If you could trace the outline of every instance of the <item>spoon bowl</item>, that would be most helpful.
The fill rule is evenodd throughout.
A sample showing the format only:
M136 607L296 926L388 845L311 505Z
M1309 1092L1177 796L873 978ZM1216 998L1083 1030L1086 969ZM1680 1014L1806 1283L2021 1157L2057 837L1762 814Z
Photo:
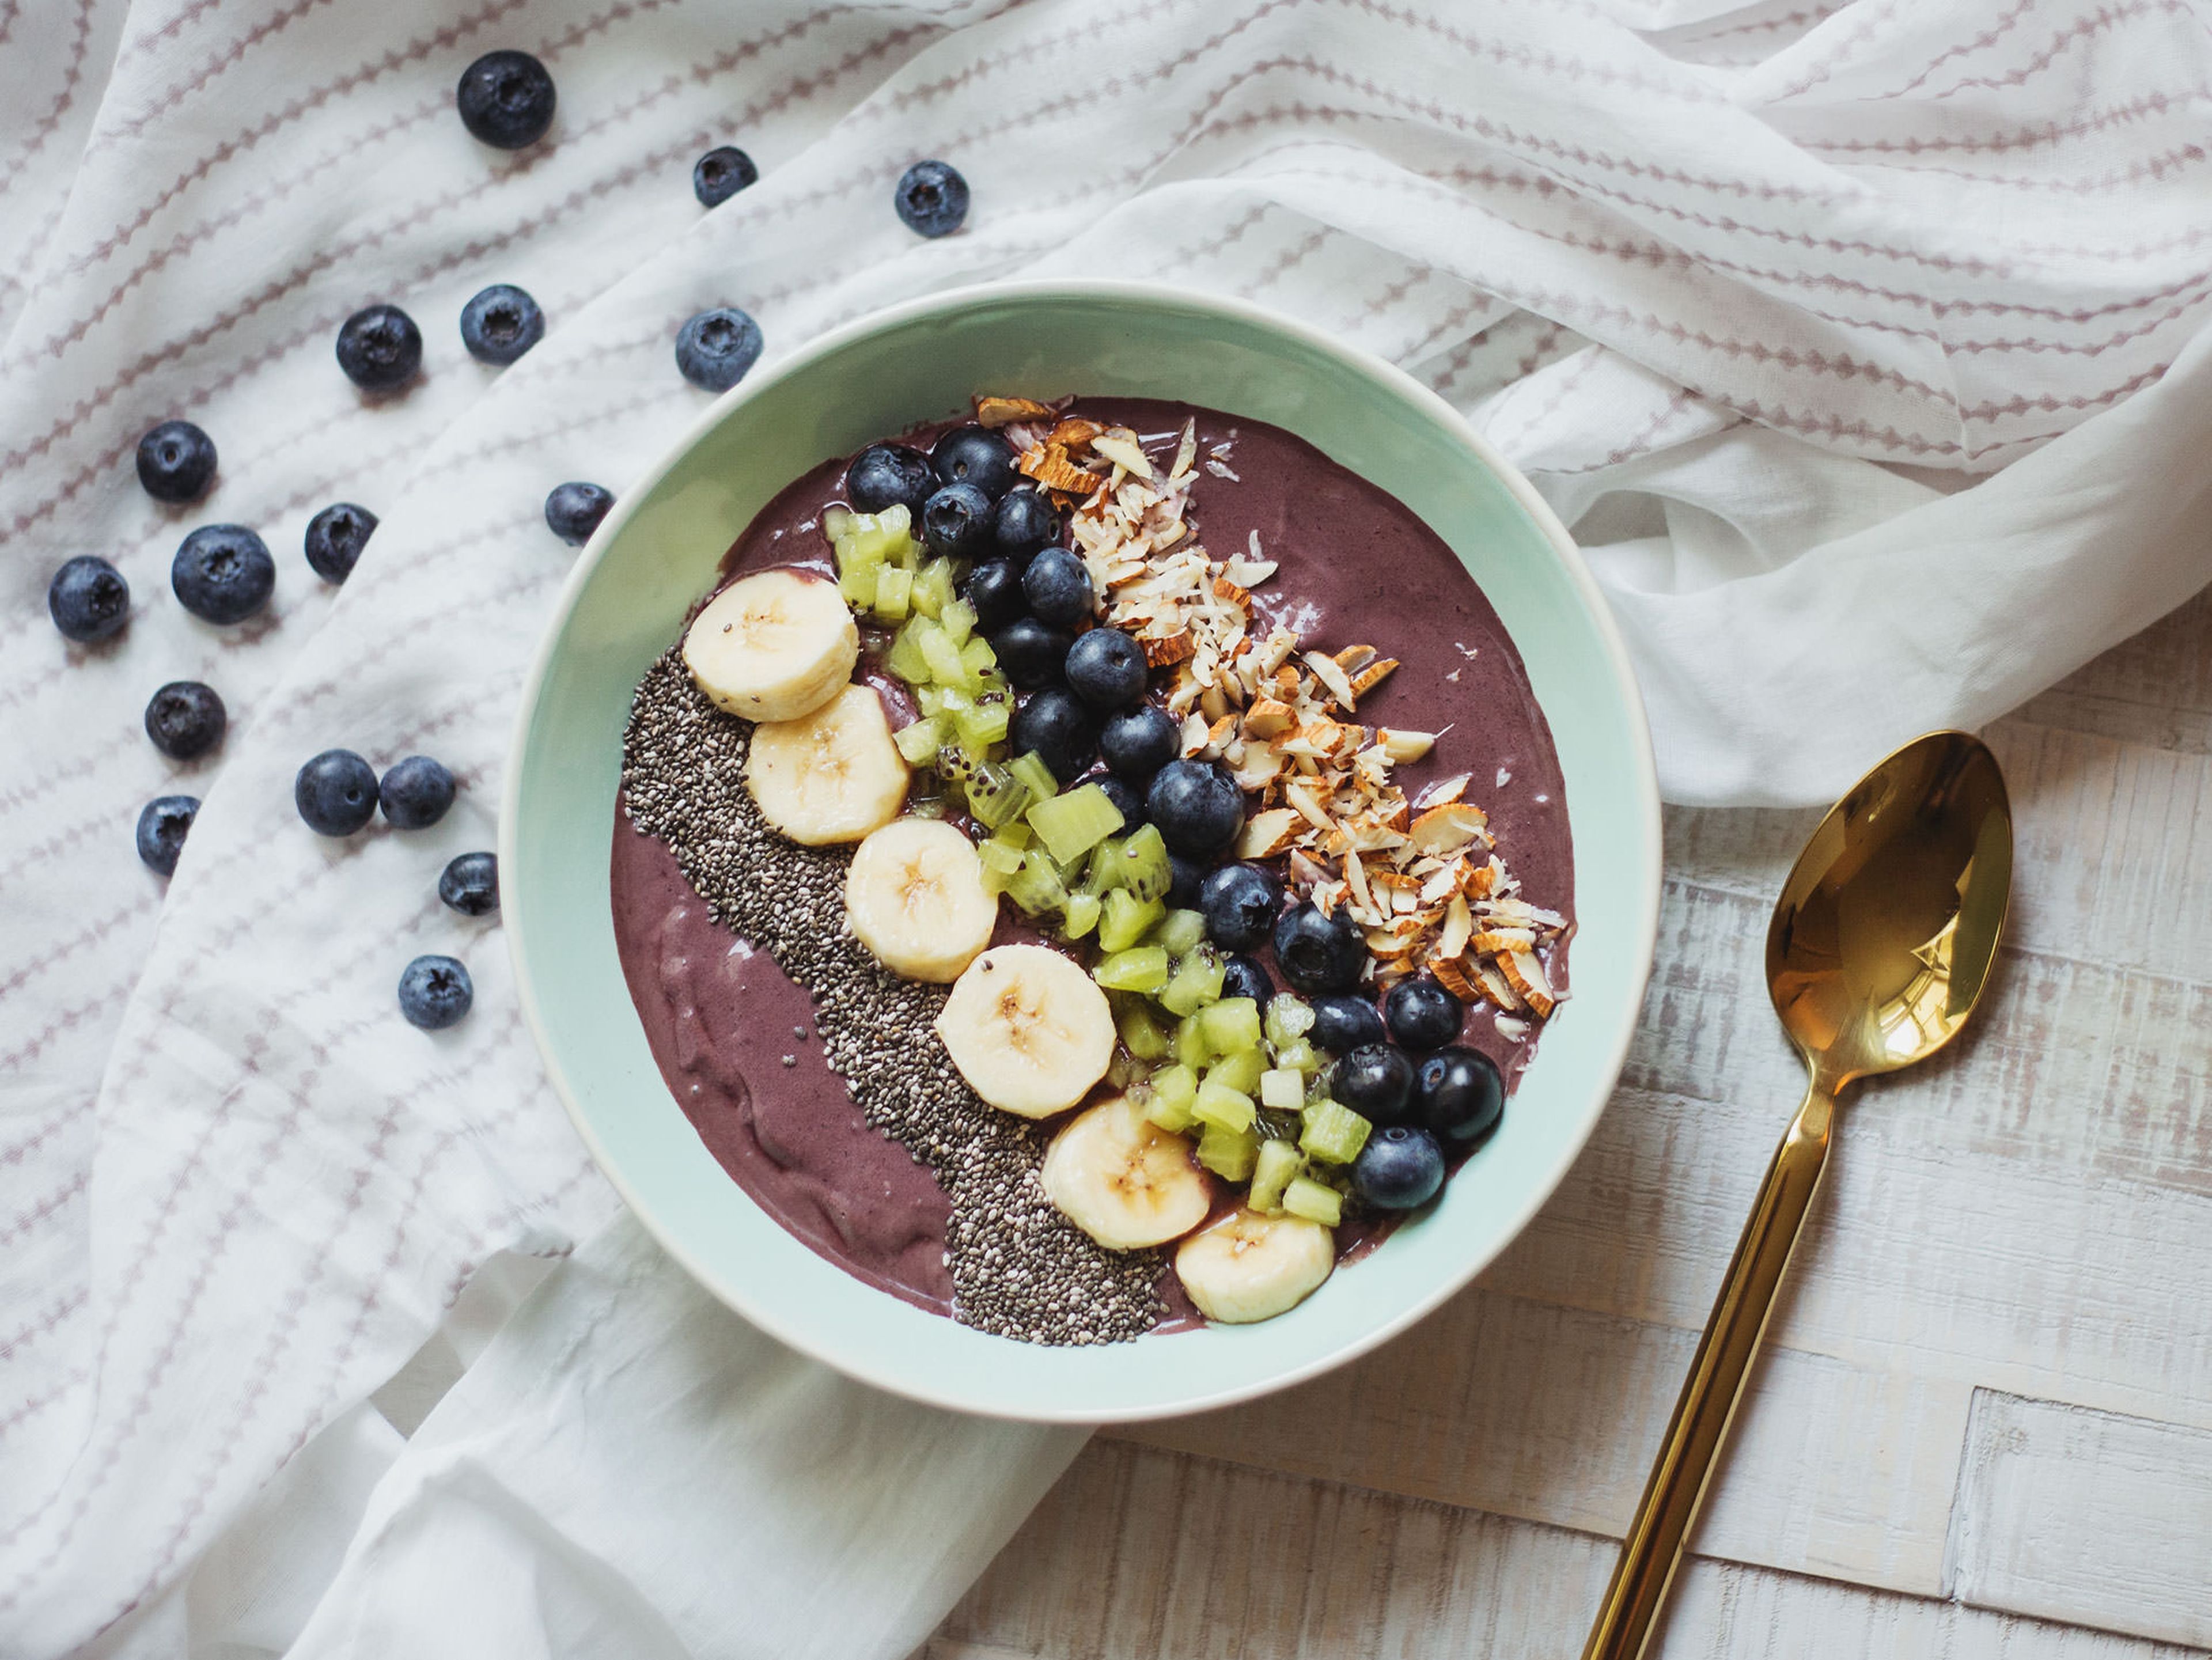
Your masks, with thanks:
M1770 927L1765 958L1771 999L1810 1073L1807 1095L1776 1152L1730 1264L1584 1651L1584 1660L1633 1660L1645 1651L1750 1371L1778 1292L1825 1171L1838 1091L1860 1078L1895 1070L1930 1055L1963 1029L1986 985L2008 907L2013 842L2008 798L1994 755L1972 734L1948 730L1923 736L1886 757L1837 803L1817 826L1784 885Z

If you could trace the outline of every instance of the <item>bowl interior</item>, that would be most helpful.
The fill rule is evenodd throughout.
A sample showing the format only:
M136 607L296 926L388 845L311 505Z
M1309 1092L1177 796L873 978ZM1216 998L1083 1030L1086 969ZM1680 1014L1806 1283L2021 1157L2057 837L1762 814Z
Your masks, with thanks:
M1405 376L1294 325L1240 306L1111 284L999 287L914 304L827 337L718 403L671 460L610 516L570 579L524 698L502 821L502 907L526 1007L556 1084L601 1165L665 1246L722 1300L792 1345L879 1387L974 1413L1073 1421L1127 1420L1226 1403L1315 1374L1401 1330L1491 1262L1549 1195L1588 1136L1618 1073L1649 967L1657 901L1657 801L1641 706L1602 606L1556 521L1444 404ZM1044 1348L988 1336L876 1292L818 1257L756 1207L709 1155L662 1083L616 958L608 866L623 731L635 683L670 642L735 534L780 488L823 459L963 405L980 388L1048 398L1074 392L1180 399L1282 426L1399 497L1442 535L1488 595L1523 655L1559 752L1571 820L1579 929L1570 955L1572 986L1493 1141L1452 1180L1441 1203L1287 1316L1258 1326L1159 1335L1097 1349Z

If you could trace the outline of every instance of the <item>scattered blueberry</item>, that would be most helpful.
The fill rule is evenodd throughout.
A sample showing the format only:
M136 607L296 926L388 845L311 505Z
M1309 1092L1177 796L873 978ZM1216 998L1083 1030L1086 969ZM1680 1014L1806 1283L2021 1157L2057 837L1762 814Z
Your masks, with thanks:
M932 493L924 507L921 519L921 538L932 553L950 556L969 556L987 550L993 530L993 514L990 501L979 487L965 483L949 483Z
M227 727L227 711L220 696L211 687L196 681L177 681L162 685L154 695L144 711L144 727L150 740L166 757L182 761L192 760L213 749L223 738Z
M999 551L1022 561L1059 539L1060 529L1058 516L1047 496L1035 488L1024 485L1008 489L997 503L995 533Z
M1437 1049L1456 1040L1464 1018L1462 1006L1432 977L1424 975L1404 981L1393 988L1384 1000L1383 1016L1393 1039L1411 1050Z
M378 786L378 798L386 818L397 830L428 829L441 820L453 803L458 786L450 770L434 758L420 755L405 757L386 770Z
M1145 781L1176 757L1180 747L1180 733L1175 721L1158 706L1146 705L1108 717L1102 730L1101 750L1107 764L1117 775Z
M465 303L459 325L465 348L477 361L500 366L513 364L539 342L545 332L545 318L536 300L522 288L504 283L488 286Z
M1445 1171L1442 1152L1427 1131L1407 1125L1394 1125L1379 1129L1368 1139L1352 1167L1354 1189L1367 1204L1378 1209L1410 1210L1427 1202L1443 1185Z
M499 907L496 855L489 851L462 854L451 860L441 873L438 885L439 897L451 909L471 917L481 917L495 912Z
M153 799L142 811L136 825L136 847L143 864L164 877L173 875L185 839L200 805L198 799L186 795L171 795Z
M178 599L188 611L210 623L233 625L255 614L267 604L274 587L276 565L261 538L248 527L233 524L199 526L186 536L173 561L172 587Z
M441 955L422 955L410 961L398 981L398 995L402 1015L412 1025L422 1030L435 1031L451 1027L467 1015L472 1004L472 984L465 967L455 958Z
M1291 988L1304 995L1348 992L1357 983L1364 958L1364 946L1358 931L1343 909L1328 917L1309 902L1289 910L1274 928L1273 945L1279 966Z
M541 138L551 125L556 103L556 85L539 59L522 51L503 50L488 53L471 63L462 75L456 91L457 108L466 130L481 142L505 149L520 149Z
M1267 944L1282 906L1282 885L1274 874L1256 863L1231 863L1212 870L1200 885L1198 907L1205 919L1207 933L1217 944L1231 952L1249 952Z
M1263 965L1255 958L1239 953L1226 958L1222 993L1223 999L1250 998L1263 1009L1275 993L1275 988Z
M546 497L544 512L546 523L555 534L569 545L580 546L587 541L615 502L612 494L599 484L574 480L556 486Z
M378 784L374 770L364 758L351 751L333 748L313 757L301 767L295 778L295 803L301 818L317 833L331 836L346 836L364 828L374 815L378 803Z
M908 508L913 523L919 524L925 504L939 485L927 455L908 446L878 442L862 450L847 467L844 495L853 508L860 512L876 514L901 503Z
M1329 1091L1334 1098L1379 1126L1401 1122L1408 1116L1414 1081L1414 1067L1403 1051L1389 1044L1359 1047L1340 1059L1333 1068Z
M969 200L969 185L959 173L944 162L932 160L916 162L902 174L895 190L895 206L899 217L914 232L927 238L940 237L958 229L966 216Z
M1161 768L1150 781L1146 794L1147 815L1171 850L1195 858L1208 858L1223 851L1237 836L1243 824L1242 795L1227 772L1212 763L1178 759Z
M1203 863L1170 850L1171 882L1166 902L1173 908L1188 909L1196 909L1198 891L1206 870Z
M1497 1065L1480 1051L1455 1045L1423 1057L1416 1070L1414 1117L1443 1143L1469 1146L1492 1133L1502 1116L1504 1103L1504 1084Z
M48 596L50 613L58 629L69 639L83 644L110 637L124 627L130 614L130 591L126 581L109 562L94 555L79 555L64 562L51 580Z
M931 464L943 484L972 484L994 502L1004 498L1019 481L1015 452L1010 441L999 433L973 423L953 428L941 435L930 451Z
M1017 567L1012 559L997 557L977 565L969 579L964 595L977 614L977 625L988 634L994 633L1024 615L1026 603Z
M1142 798L1138 789L1127 781L1108 772L1085 781L1096 784L1105 793L1123 818L1122 833L1133 830L1143 823L1145 816Z
M1064 786L1087 770L1096 755L1097 728L1095 717L1070 691L1052 686L1033 694L1012 716L1007 737L1013 753L1035 752Z
M404 311L388 304L376 304L356 312L345 321L337 336L336 351L340 368L358 387L371 392L388 392L404 386L416 374L421 364L423 342L418 327Z
M678 333L675 350L678 367L685 380L701 389L717 393L727 391L739 382L761 356L763 343L761 330L753 317L736 307L719 307L701 312L686 321Z
M757 166L744 150L730 146L720 146L703 154L694 165L693 181L695 194L702 205L711 210L757 181L759 174Z
M137 446L136 461L137 477L149 495L163 502L179 504L194 502L205 493L216 471L217 455L214 443L203 429L185 420L173 419L160 423L143 434Z
M1358 996L1335 994L1317 996L1311 1002L1316 1018L1309 1035L1316 1048L1340 1056L1363 1047L1384 1043L1389 1037L1382 1018L1370 1000Z
M339 502L323 508L309 521L305 536L304 548L306 559L316 574L329 583L342 584L347 579L380 520L376 514L356 504Z
M1071 636L1030 617L1019 617L988 638L1000 664L1016 687L1025 690L1048 685L1060 679L1064 661L1072 644Z
M1055 626L1069 627L1090 616L1095 598L1090 575L1082 560L1066 549L1046 548L1032 559L1023 575L1024 590L1032 613L1042 622Z
M1149 668L1142 648L1133 636L1113 627L1098 627L1085 632L1073 642L1064 668L1069 685L1091 705L1102 710L1124 710L1143 702Z

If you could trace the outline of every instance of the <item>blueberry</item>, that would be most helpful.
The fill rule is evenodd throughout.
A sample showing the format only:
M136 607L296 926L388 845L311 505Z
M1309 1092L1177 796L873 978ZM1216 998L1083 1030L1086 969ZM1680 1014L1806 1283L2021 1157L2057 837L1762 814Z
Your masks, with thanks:
M1425 1130L1405 1124L1381 1128L1369 1138L1352 1166L1354 1190L1369 1206L1382 1210L1409 1210L1428 1202L1443 1185L1445 1173L1443 1156L1434 1139Z
M1425 1056L1416 1068L1414 1118L1444 1144L1469 1146L1490 1134L1502 1117L1504 1103L1504 1084L1497 1065L1478 1050L1455 1045Z
M275 581L275 563L260 536L249 528L234 524L198 527L185 537L173 561L172 589L186 610L210 623L236 624L258 612L268 603Z
M422 362L422 341L418 327L405 312L394 306L378 303L355 313L342 326L337 339L336 354L342 370L361 389L373 392L388 392L404 386L416 374Z
M1059 539L1060 531L1059 519L1048 498L1035 488L1024 485L1011 489L1000 499L996 512L995 538L1000 552L1022 561Z
M1242 795L1233 780L1218 765L1191 760L1176 760L1161 768L1147 785L1147 815L1171 850L1200 860L1219 854L1235 840L1243 824Z
M953 428L941 435L930 451L931 464L942 484L967 483L981 489L993 503L1006 496L1020 478L1014 462L1016 453L1010 441L995 431L971 423Z
M993 517L990 502L981 489L969 483L954 483L937 489L927 499L920 520L923 541L933 553L950 556L969 556L987 550L992 532Z
M1249 952L1267 944L1282 905L1283 888L1276 875L1255 863L1231 863L1211 871L1200 884L1197 904L1205 919L1207 933L1217 944L1231 952Z
M699 313L685 322L678 334L675 350L678 366L684 379L699 388L719 394L738 384L761 356L763 343L761 330L753 317L736 307L716 307Z
M1137 788L1127 781L1106 772L1086 781L1095 784L1105 793L1122 817L1122 834L1134 830L1144 822L1144 809L1141 796Z
M137 473L143 489L155 499L174 505L196 501L205 493L216 471L217 455L212 440L201 428L187 421L173 419L161 422L144 433L138 443L136 459Z
M332 748L316 756L302 765L295 778L295 803L301 818L318 834L342 837L360 830L372 820L378 805L378 787L375 771L363 757L350 751Z
M547 496L544 510L546 523L555 534L569 545L580 546L586 542L615 502L612 494L599 484L574 480L558 485Z
M137 819L135 834L137 850L143 864L164 877L173 875L185 839L200 805L198 799L186 795L172 795L156 798L147 804Z
M1146 780L1176 757L1180 747L1179 729L1172 718L1157 706L1146 705L1109 716L1102 729L1101 749L1107 764L1117 775L1137 780Z
M1223 999L1250 998L1263 1009L1276 991L1263 965L1249 955L1237 954L1226 958L1222 993Z
M1060 679L1064 660L1072 645L1071 635L1030 617L1024 616L988 637L1000 665L1017 688L1029 690L1048 685Z
M452 806L458 785L450 769L432 757L419 755L405 757L386 770L378 786L379 801L386 818L398 830L427 829L439 822Z
M932 160L916 162L902 174L896 187L894 201L898 217L913 231L927 238L940 237L958 229L964 220L969 202L969 186L961 174L945 162Z
M1064 786L1089 769L1096 755L1097 731L1095 717L1076 697L1064 689L1051 687L1036 692L1013 714L1007 739L1013 753L1035 752Z
M87 644L109 637L123 628L130 617L130 592L126 581L108 561L95 556L79 555L64 562L51 580L48 595L50 613L58 629L68 639Z
M1409 1116L1414 1079L1413 1065L1405 1052L1389 1044L1371 1044L1355 1049L1338 1060L1332 1071L1329 1091L1333 1098L1378 1126L1401 1122Z
M988 634L995 632L1024 615L1026 603L1017 567L1009 558L987 560L975 569L965 587L965 597L976 613L977 625Z
M848 465L845 478L845 496L853 508L860 512L876 514L901 503L908 508L912 522L918 525L926 502L939 486L927 454L908 446L878 442L861 451Z
M465 967L455 958L441 955L422 955L410 961L398 981L398 995L401 1013L410 1024L427 1031L449 1028L466 1016L472 1004L472 984Z
M744 150L730 146L720 146L703 154L696 163L692 178L695 194L702 206L711 210L758 181L759 174L757 166Z
M461 76L455 94L459 113L468 131L482 142L505 149L520 149L541 138L551 125L556 101L555 83L541 61L520 51L503 50L488 53L471 63Z
M1340 1056L1365 1046L1383 1044L1389 1037L1382 1019L1371 1001L1357 996L1336 994L1315 997L1312 1005L1316 1018L1309 1036L1316 1048Z
M1424 1050L1440 1049L1458 1037L1464 1016L1461 1005L1433 977L1425 975L1404 981L1391 989L1384 1001L1383 1015L1393 1039L1409 1049Z
M1198 892L1207 867L1201 862L1170 851L1171 880L1167 899L1169 904L1176 909L1192 909L1196 908Z
M345 581L380 520L376 514L356 504L341 502L323 508L309 522L303 544L306 559L316 574L329 583L340 584Z
M1143 649L1130 635L1110 626L1089 630L1075 640L1067 656L1065 671L1069 685L1089 703L1100 710L1123 710L1142 702L1146 693L1148 667Z
M196 681L177 681L162 685L154 695L144 711L144 727L150 740L161 753L175 760L191 760L207 752L222 741L227 727L227 711L221 698L211 687Z
M445 866L438 884L439 898L448 907L467 916L480 917L495 913L499 908L496 854L485 851L459 854Z
M495 284L482 289L466 302L460 314L460 333L465 349L472 358L501 367L517 361L543 338L546 324L542 310L529 292L512 284Z
M1032 613L1042 622L1058 627L1068 627L1090 616L1093 603L1093 591L1090 575L1081 559L1066 549L1046 548L1032 559L1023 575L1024 590Z
M1279 968L1291 988L1304 995L1347 992L1357 983L1364 958L1364 940L1346 914L1341 909L1332 918L1308 902L1285 913L1274 931L1273 946Z

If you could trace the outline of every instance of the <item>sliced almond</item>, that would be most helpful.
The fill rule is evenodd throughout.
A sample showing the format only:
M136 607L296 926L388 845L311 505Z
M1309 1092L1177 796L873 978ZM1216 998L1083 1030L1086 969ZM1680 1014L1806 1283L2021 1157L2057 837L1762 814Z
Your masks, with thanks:
M1424 732L1383 727L1377 730L1377 742L1392 762L1401 763L1416 762L1429 753L1436 741L1436 734Z
M1471 775L1462 773L1437 782L1423 792L1420 800L1423 809L1454 804L1460 801L1471 778Z
M1237 857L1246 860L1275 857L1287 850L1299 827L1299 816L1286 806L1267 809L1247 820L1237 842Z
M1465 951L1474 932L1471 909L1464 895L1454 892L1446 904L1437 944L1438 954L1448 958L1456 958Z
M1097 423L1082 417L1068 417L1060 420L1048 435L1045 441L1048 447L1057 446L1067 451L1088 446L1104 429Z
M978 395L973 401L977 423L984 427L995 429L1019 421L1051 422L1057 413L1048 405L1024 398L993 395Z
M1303 654L1303 661L1314 676L1348 712L1355 708L1357 697L1349 678L1333 659L1317 651Z
M1097 433L1089 441L1092 452L1125 468L1128 473L1138 479L1151 481L1155 476L1150 461L1142 450L1134 434L1124 429L1112 429Z
M1243 725L1246 736L1259 739L1271 739L1279 737L1293 730L1296 723L1294 714L1286 704L1271 698L1261 698L1246 709Z
M1393 672L1399 666L1396 660L1385 658L1370 664L1352 678L1351 684L1355 696L1364 696Z
M1468 803L1455 803L1428 809L1413 818L1409 831L1414 847L1425 853L1449 854L1466 846L1481 833L1486 823L1486 815Z
M1377 653L1374 646L1356 644L1341 648L1332 655L1332 660L1348 675L1355 675L1376 658Z
M1431 958L1427 965L1429 970L1445 989L1464 1004L1489 1000L1488 993L1477 977L1474 966L1469 960L1457 958L1438 957Z
M1531 952L1523 950L1505 954L1494 959L1504 978L1539 1018L1548 1018L1557 1005L1541 963Z
M1534 935L1525 930L1488 927L1473 934L1468 947L1477 955L1491 955L1525 950L1534 946Z
M1182 663L1192 656L1196 647L1188 630L1179 630L1165 637L1139 636L1139 642L1150 667L1159 668Z

